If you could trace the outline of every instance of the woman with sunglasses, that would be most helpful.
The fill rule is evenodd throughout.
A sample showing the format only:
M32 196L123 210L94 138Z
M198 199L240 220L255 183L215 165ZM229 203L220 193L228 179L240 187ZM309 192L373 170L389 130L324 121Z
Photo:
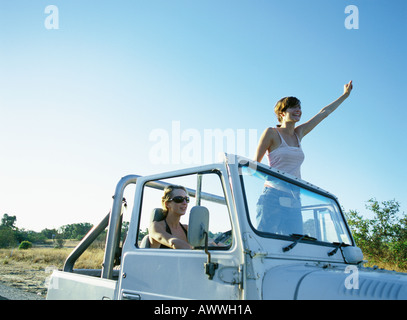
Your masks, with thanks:
M187 240L187 234L188 226L180 223L180 218L186 213L189 201L189 198L186 189L182 186L171 185L166 187L162 199L162 206L165 217L165 219L160 221L153 221L150 226L149 230L150 246L152 248L192 249Z

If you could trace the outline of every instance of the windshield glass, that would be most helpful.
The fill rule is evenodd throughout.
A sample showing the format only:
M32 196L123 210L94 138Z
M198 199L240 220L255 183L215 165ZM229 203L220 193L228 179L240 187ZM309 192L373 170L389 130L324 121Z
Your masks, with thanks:
M336 201L328 197L280 179L268 173L255 169L243 165L240 169L242 175L250 221L252 225L256 230L258 234L268 237L275 237L288 236L292 234L303 234L315 238L320 241L332 243L334 242L343 243L351 245L351 240Z

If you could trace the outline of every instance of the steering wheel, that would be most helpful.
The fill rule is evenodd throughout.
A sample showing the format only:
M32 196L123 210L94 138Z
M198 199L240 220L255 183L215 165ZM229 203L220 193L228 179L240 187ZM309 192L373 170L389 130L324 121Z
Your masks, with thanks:
M232 230L228 230L228 231L222 233L215 238L214 241L216 244L220 243L220 242L226 246L227 245L229 245L229 243L227 242L231 241L232 237Z

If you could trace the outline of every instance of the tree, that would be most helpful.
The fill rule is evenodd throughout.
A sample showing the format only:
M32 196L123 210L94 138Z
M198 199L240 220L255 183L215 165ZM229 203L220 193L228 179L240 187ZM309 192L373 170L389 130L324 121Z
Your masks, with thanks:
M60 228L64 238L67 239L75 239L79 240L83 238L92 227L93 225L89 223L74 223L76 224L71 224L65 225Z
M121 235L120 240L124 242L125 239L127 235L129 227L129 222L123 221L121 228Z
M46 229L48 228L41 230L41 234L42 234L48 239L53 239L58 232L55 228L53 229Z
M380 203L375 199L370 199L367 203L366 208L371 211L374 215L372 219L364 219L357 211L351 210L347 215L348 222L357 245L361 248L364 253L374 262L382 261L388 263L394 264L403 269L407 268L407 217L404 213L400 216L399 211L400 205L396 200L384 201Z
M17 243L16 234L16 229L17 229L14 225L16 221L16 216L9 216L8 214L4 214L1 220L0 231L0 248L10 247L15 245Z
M12 247L18 243L15 236L14 232L11 228L3 227L5 226L0 226L0 248L3 248Z
M9 228L13 230L17 229L16 228L14 225L16 221L16 216L9 216L9 215L5 213L3 216L3 218L1 220L1 226L4 227Z

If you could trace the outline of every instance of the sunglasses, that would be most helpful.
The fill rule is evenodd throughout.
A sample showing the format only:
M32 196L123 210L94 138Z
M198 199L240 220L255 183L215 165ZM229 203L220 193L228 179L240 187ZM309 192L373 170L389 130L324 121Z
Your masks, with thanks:
M189 203L190 199L188 196L184 197L180 196L176 196L176 197L170 199L167 201L174 201L176 203L182 203L185 199L186 203Z

